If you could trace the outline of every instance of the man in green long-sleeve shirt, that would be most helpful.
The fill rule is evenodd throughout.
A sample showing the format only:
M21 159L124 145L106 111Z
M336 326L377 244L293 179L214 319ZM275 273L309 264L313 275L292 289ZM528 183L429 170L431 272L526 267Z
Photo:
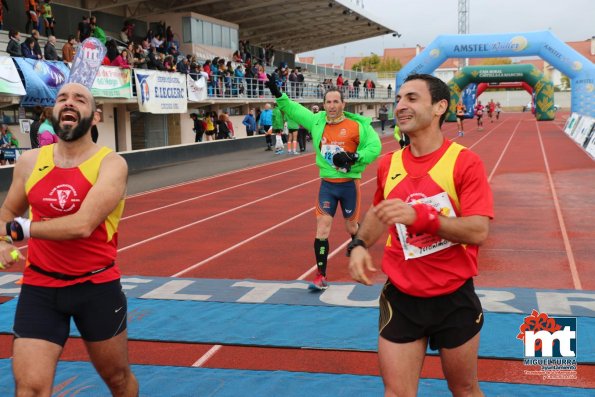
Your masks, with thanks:
M381 151L381 143L377 133L372 127L370 118L344 111L345 103L342 91L330 88L324 95L324 111L316 114L281 93L274 81L269 80L267 86L275 97L279 108L290 118L311 132L312 142L321 181L316 208L317 224L314 247L317 266L317 272L311 288L322 290L328 288L326 271L329 248L328 238L331 230L333 218L340 202L347 232L354 236L357 232L360 213L360 183L361 175L365 168L378 157Z

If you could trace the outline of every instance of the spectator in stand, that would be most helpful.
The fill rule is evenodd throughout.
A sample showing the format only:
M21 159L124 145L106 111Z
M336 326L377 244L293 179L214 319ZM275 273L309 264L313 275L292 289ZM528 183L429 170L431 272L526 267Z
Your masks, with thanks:
M174 43L174 34L172 29L171 26L167 26L165 34L165 39L166 43Z
M354 93L353 91L353 96L356 98L358 98L361 84L362 84L360 80L356 77L356 78L353 83Z
M242 123L246 128L246 132L247 136L253 136L255 131L256 131L256 122L254 114L254 110L252 107L244 118L242 122Z
M121 40L125 43L127 43L133 40L134 38L134 30L135 26L132 22L128 20L124 22L124 26L120 32L120 36Z
M64 44L62 48L62 58L64 62L72 62L74 58L75 53L75 49L74 47L76 43L76 39L74 35L70 35L69 34L67 43Z
M176 45L174 43L170 43L169 46L167 53L167 54L172 56L174 60L174 62L177 62L177 59L180 54L178 49Z
M23 55L21 50L20 35L21 34L17 31L12 28L9 32L9 41L7 45L6 51L10 56L15 57L22 57Z
M21 45L21 52L23 57L26 58L37 60L39 60L38 56L34 53L34 49L35 41L32 37L27 37L25 41Z
M373 100L375 96L375 90L376 86L373 80L372 81L370 78L369 83L370 96Z
M240 63L244 61L243 60L241 56L239 51L237 49L232 55L232 61L236 63Z
M55 34L54 30L55 22L53 15L51 4L50 5L51 0L45 0L44 4L42 4L41 8L42 12L42 16L46 35L48 37Z
M144 39L150 43L151 41L155 36L155 35L152 29L148 29L147 33Z
M106 53L106 57L107 57L109 61L109 65L112 63L119 54L119 52L116 41L112 39L106 43L106 49L107 49Z
M164 41L162 38L161 33L160 35L159 33L155 35L151 41L151 46L155 47L156 48L158 52L164 52Z
M6 6L6 11L8 11L8 8L6 3L5 0L1 0L3 1L0 1L0 30L4 29L3 28L3 15L4 9Z
M33 31L32 29L31 37L33 38L34 42L33 52L37 57L39 59L43 59L43 56L39 42L40 34L38 30L34 29Z
M387 98L391 98L392 94L392 87L390 83L387 88Z
M296 91L295 93L297 98L301 98L303 94L304 84L305 78L302 72L301 71L301 67L298 66L296 69L297 69L297 78Z
M134 52L133 56L134 62L134 67L136 68L147 69L148 58L147 57L141 45L137 45L135 46L134 47Z
M92 17L91 18L90 24L91 30L91 36L97 38L101 43L105 45L106 43L106 35L104 30L98 26L97 25L96 21L94 16Z
M183 74L187 74L190 72L189 67L190 64L189 59L188 57L183 57L176 65L176 71Z
M52 35L50 35L46 44L44 48L44 57L46 60L53 61L60 61L61 59L58 55L55 46L56 41L56 37Z
M128 51L126 50L122 50L120 54L113 59L111 63L111 66L116 66L121 68L130 69L130 65L128 62Z
M170 72L175 72L175 65L173 59L174 58L170 55L166 55L168 56L165 56L163 63L165 71Z
M78 41L82 43L86 38L90 37L92 32L89 20L89 17L85 15L85 16L82 17L82 21L78 23L77 37L76 37Z
M147 66L149 69L160 70L165 70L165 68L161 60L161 57L156 48L152 46L148 55L148 59Z
M258 92L259 98L263 98L264 96L264 90L265 84L268 80L267 76L265 72L264 67L260 64L257 65L258 74L257 72Z
M339 74L336 80L336 85L338 89L342 91L344 83L344 81L342 75L343 74Z
M38 136L39 147L45 146L51 144L58 142L58 138L56 134L51 120L52 118L52 107L46 107L43 111L40 120L41 123L39 127Z
M31 28L36 29L38 26L39 19L38 10L38 6L36 0L25 0L25 11L27 16L27 20L25 29L25 33L29 33Z
M244 79L245 75L244 68L242 64L240 64L235 68L234 73L233 86L232 90L233 96L243 95L244 93Z

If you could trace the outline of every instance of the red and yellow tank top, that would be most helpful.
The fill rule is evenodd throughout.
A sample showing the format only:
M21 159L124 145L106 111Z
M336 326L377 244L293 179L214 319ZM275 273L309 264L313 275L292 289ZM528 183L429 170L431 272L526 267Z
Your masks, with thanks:
M60 287L83 282L90 280L95 283L107 282L120 278L120 272L117 265L95 275L70 281L59 280L34 271L27 266L32 263L47 271L71 275L82 274L108 266L115 260L117 249L117 229L124 207L123 198L118 205L98 227L86 238L59 241L30 238L27 256L27 265L24 272L23 283L33 285L52 287ZM104 147L77 167L69 168L58 168L54 162L53 145L41 147L34 169L27 181L25 187L30 207L31 221L44 221L76 213L90 190L96 182L102 160L110 153L111 149Z

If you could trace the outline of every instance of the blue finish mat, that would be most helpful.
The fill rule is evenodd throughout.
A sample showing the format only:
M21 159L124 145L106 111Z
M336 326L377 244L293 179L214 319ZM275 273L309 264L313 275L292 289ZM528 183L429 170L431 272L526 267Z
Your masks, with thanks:
M129 299L129 339L144 340L188 342L211 344L284 347L342 350L373 351L377 350L377 334L378 308L366 308L232 303L189 301L176 301L137 299ZM523 343L516 338L525 315L515 314L485 313L485 323L482 331L479 353L480 357L519 359L524 358ZM577 323L577 362L582 363L595 363L595 319L580 317ZM11 333L16 299L0 305L0 333ZM72 335L78 335L76 328L72 326Z
M261 371L139 365L133 365L133 370L139 382L141 397L238 397L254 397L271 396L296 397L313 396L324 397L328 396L339 397L383 396L383 386L380 377L355 375L277 371ZM74 395L81 397L108 396L109 392L89 362L59 362L54 384L54 390L59 390L53 396ZM480 382L481 388L486 396L545 397L563 396L584 397L592 396L593 390L579 388L490 382ZM451 397L445 380L431 379L421 379L418 396ZM0 362L0 372L3 376L3 380L0 384L0 396L14 396L14 384L11 378L11 361L3 358Z
M309 282L293 280L248 280L156 277L124 276L121 281L125 292L128 298L222 302L253 303L329 306L364 307L378 307L378 298L383 284L366 286L356 283L332 282L330 288L322 292L313 293L307 289ZM595 291L557 290L518 288L478 288L476 290L485 312L518 313L531 313L534 309L552 316L570 316L595 317ZM15 283L21 279L22 273L1 272L0 277L0 296L17 296L21 286Z

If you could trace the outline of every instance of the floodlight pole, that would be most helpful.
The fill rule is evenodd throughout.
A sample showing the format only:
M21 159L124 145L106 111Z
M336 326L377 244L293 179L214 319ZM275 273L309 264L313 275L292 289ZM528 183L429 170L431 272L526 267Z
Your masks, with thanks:
M469 12L469 0L458 0L458 34L466 34L470 33L470 28L469 21L470 23ZM459 61L459 70L464 66L468 66L468 58L460 58Z

